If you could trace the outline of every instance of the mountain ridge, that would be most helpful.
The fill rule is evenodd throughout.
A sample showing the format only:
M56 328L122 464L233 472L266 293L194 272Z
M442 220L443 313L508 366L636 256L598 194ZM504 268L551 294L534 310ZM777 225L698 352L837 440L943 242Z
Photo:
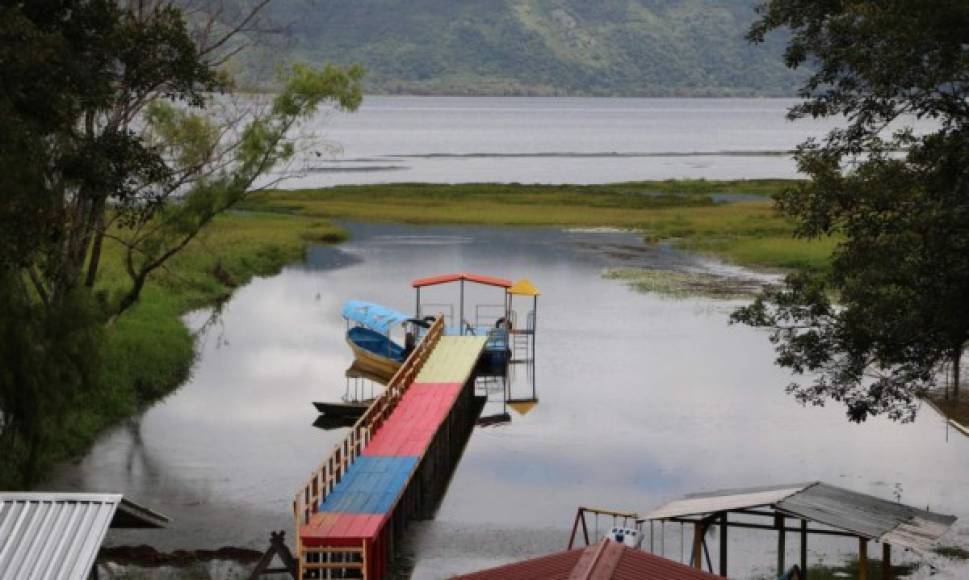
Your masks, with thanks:
M268 16L291 31L285 57L313 63L362 64L367 68L367 92L382 94L609 96L792 96L803 77L785 68L782 57L784 39L776 36L760 47L751 45L743 38L754 17L758 0L278 0L270 4ZM265 52L279 58L279 50Z

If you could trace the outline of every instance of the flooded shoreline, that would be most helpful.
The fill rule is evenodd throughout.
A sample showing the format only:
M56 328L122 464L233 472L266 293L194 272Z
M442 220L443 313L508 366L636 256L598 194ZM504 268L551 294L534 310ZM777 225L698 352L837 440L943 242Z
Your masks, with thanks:
M415 578L437 578L564 548L575 507L588 504L640 512L691 491L818 479L887 498L900 487L902 501L969 518L967 439L948 437L943 423L925 408L914 425L901 425L878 419L862 425L849 424L840 407L804 408L782 392L790 377L773 365L773 351L763 332L727 325L728 314L739 301L691 297L680 300L635 291L600 274L616 267L668 267L701 259L676 248L647 246L634 234L610 231L348 224L352 240L339 247L313 247L304 262L240 288L198 342L199 359L190 382L140 416L106 433L83 459L60 467L44 488L120 492L173 518L170 530L117 533L112 545L147 545L161 552L220 548L265 549L270 530L284 529L291 538L293 522L289 506L293 493L342 432L316 430L311 400L338 399L347 388L343 373L352 359L344 341L338 304L349 298L372 300L406 311L413 306L411 279L460 269L531 280L543 291L534 376L539 403L522 414L510 408L510 423L475 429L435 520L416 524L404 550ZM770 538L739 533L731 538L732 565L752 576L772 562ZM812 547L811 560L834 561L854 546L827 540ZM961 521L949 539L969 546L968 530ZM968 569L942 562L942 577L957 577ZM186 318L193 329L206 322L207 311ZM669 557L676 557L676 530L669 530Z

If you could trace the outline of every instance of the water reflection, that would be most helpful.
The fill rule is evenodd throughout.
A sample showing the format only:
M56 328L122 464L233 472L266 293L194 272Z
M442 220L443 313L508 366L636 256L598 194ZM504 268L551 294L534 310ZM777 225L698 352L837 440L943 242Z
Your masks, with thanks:
M678 301L638 293L599 275L604 268L663 260L704 265L676 249L643 246L635 236L624 233L500 228L351 225L352 240L341 247L313 250L305 263L241 288L224 307L220 330L228 340L199 342L199 361L188 384L137 419L108 432L77 464L64 465L44 488L121 492L174 518L167 532L126 532L114 536L115 543L150 544L162 550L230 545L263 549L269 529L293 529L289 503L299 484L342 435L342 429L326 431L311 426L317 414L311 402L337 400L347 391L345 372L353 358L345 343L339 304L352 297L408 311L414 308L410 280L439 272L470 270L512 278L529 277L542 289L541 324L532 377L517 367L512 400L529 397L529 381L539 376L539 402L522 415L504 401L511 422L474 431L435 520L414 525L406 546L417 578L438 578L564 548L576 506L594 504L637 513L694 490L818 480L891 499L897 485L903 502L961 516L951 541L968 546L969 439L946 437L946 423L929 411L907 426L878 419L859 426L847 422L841 407L803 408L782 392L791 377L773 365L773 349L761 331L726 324L734 303L694 299ZM771 537L731 537L731 568L738 572L772 566ZM812 558L854 552L855 544L812 544ZM964 577L967 570L942 561L943 577ZM203 311L187 318L198 329L209 315Z

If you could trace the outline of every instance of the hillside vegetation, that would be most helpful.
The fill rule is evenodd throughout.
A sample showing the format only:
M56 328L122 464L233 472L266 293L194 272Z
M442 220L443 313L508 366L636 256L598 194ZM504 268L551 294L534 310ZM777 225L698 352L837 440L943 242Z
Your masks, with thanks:
M785 69L781 55L783 37L759 47L749 45L743 36L753 19L757 0L482 0L276 0L269 5L268 18L291 32L286 50L263 50L259 59L296 58L310 62L361 63L367 68L367 91L373 93L679 96L792 95L799 77Z

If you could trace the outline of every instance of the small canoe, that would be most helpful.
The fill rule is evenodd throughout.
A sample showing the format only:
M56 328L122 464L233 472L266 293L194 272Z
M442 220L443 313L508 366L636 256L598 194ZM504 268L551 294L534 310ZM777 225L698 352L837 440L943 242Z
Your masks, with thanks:
M403 363L405 350L386 336L365 327L354 327L347 331L346 340L353 353L358 367L368 372L388 379L393 376Z
M365 412L372 403L372 400L348 402L312 402L319 413L324 414L328 416L353 418L357 418Z

